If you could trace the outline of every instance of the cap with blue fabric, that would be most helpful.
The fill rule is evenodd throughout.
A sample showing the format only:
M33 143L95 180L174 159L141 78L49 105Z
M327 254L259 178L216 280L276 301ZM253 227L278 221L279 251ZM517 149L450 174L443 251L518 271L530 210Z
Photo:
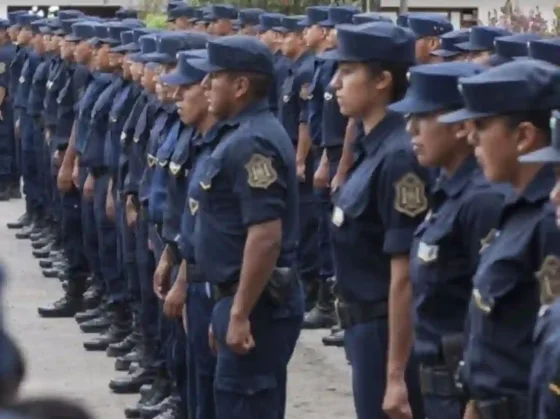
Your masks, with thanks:
M151 53L156 52L157 49L158 39L160 37L155 34L151 34L142 36L138 39L138 43L140 51L129 56L130 60L137 63L145 63L144 56Z
M367 12L363 13L355 14L352 19L352 23L356 25L367 23L378 22L382 22L393 23L391 19L387 16L383 15L379 13L371 12Z
M492 50L494 49L494 39L498 37L511 35L512 33L506 29L486 26L476 26L471 28L471 31L469 41L456 44L456 47L463 51L470 52L476 52Z
M274 58L269 48L254 37L248 36L234 35L236 36L228 36L210 40L207 45L208 56L207 58L192 60L191 64L199 69L208 73L220 71L228 71L257 73L272 76L274 73Z
M306 17L304 16L286 16L281 19L281 25L277 27L273 27L272 30L282 33L299 32L303 31L305 27L299 23Z
M550 122L551 134L551 142L550 146L537 150L519 157L518 160L523 163L549 163L560 164L560 112L556 110L553 110Z
M431 56L432 55L444 58L450 58L464 53L464 51L455 46L460 43L468 42L470 34L470 29L461 29L443 34L440 38L440 48L431 52Z
M196 17L196 8L195 8L184 3L168 11L168 16L167 21L175 21L176 19L184 17L190 19Z
M20 26L18 22L18 16L22 14L26 14L28 12L20 10L18 11L8 12L8 19L10 23L10 26Z
M135 27L140 27L133 24L134 23L127 24L123 22L113 24L108 27L108 33L109 37L107 38L101 39L102 42L110 45L114 47L121 45L122 40L121 39L121 33L129 31Z
M238 12L236 8L232 5L226 4L219 4L210 6L210 12L206 18L212 20L210 21L215 21L223 19L236 20L238 16Z
M127 30L120 33L120 40L119 45L111 48L109 52L118 53L123 53L136 52L140 49L137 44L133 42L134 39L132 30Z
M34 36L35 35L41 34L41 28L47 26L47 19L38 19L30 23L31 31L32 32Z
M551 39L542 39L530 41L528 44L528 56L532 58L542 60L560 66L560 38L553 38Z
M528 55L528 45L530 41L532 41L542 38L538 35L533 33L523 33L495 38L494 43L494 49L495 53L489 57L488 62L489 65L494 66L501 65L512 60L516 57L523 57Z
M208 73L205 71L193 66L190 62L191 59L205 59L207 56L207 51L203 49L196 50L179 52L178 57L178 64L176 70L170 73L161 76L161 82L168 85L173 86L190 85L200 83L205 78Z
M212 11L210 7L206 6L195 10L195 17L189 20L191 22L196 24L197 23L204 23L206 24L211 22L212 20Z
M168 13L172 10L176 8L186 4L184 1L180 0L172 0L168 2L167 7L167 11Z
M318 23L321 27L332 28L337 25L342 24L349 24L353 23L353 17L359 13L359 9L351 6L331 6L328 10L328 18Z
M57 13L57 18L61 20L74 19L79 18L85 16L84 13L78 10L62 10Z
M91 21L84 19L74 19L67 21L62 21L63 28L67 33L64 39L69 42L78 42L89 38L94 36L95 34L94 28L90 26Z
M179 51L187 49L199 48L203 48L207 41L208 37L198 36L203 34L188 32L171 33L164 34L157 39L157 47L155 52L145 54L140 58L144 62L151 62L159 64L172 64L177 62L177 55Z
M9 27L11 26L9 20L5 19L0 19L0 30L5 30Z
M41 19L41 18L33 14L29 13L25 13L17 16L17 21L19 26L23 27L27 27L31 25L31 23L37 20Z
M62 28L62 22L58 17L56 18L48 19L47 26L49 29L49 33L51 33L55 35L64 35L66 34L64 30Z
M396 24L399 26L407 28L409 27L408 20L409 14L407 13L403 13L405 14L402 14L397 17Z
M560 69L552 64L542 61L530 59L510 62L497 67L493 67L478 75L471 77L459 79L459 87L465 102L465 108L440 116L439 121L443 123L452 123L482 118L515 112L549 110L560 108Z
M423 13L413 13L408 16L408 26L419 38L428 37L438 37L453 30L453 26L446 17L437 14Z
M120 8L120 9L115 12L115 16L117 19L136 18L138 17L138 11L135 9L123 7Z
M385 61L397 63L410 64L415 63L415 44L416 40L411 31L391 23L383 22L375 22L359 25L341 25L337 27L337 31L338 45L336 49L324 52L318 58L329 60L355 62L380 61Z
M311 6L306 8L306 14L304 18L298 23L304 27L309 27L314 25L318 25L322 21L328 20L329 16L328 12L330 8L327 6Z
M262 9L258 8L247 8L245 9L241 9L238 14L238 19L234 22L241 27L246 26L255 26L259 25L259 20L261 15L266 12Z
M273 28L282 26L282 19L287 16L279 13L263 13L259 18L259 23L256 29L261 33L266 32L273 29Z
M109 31L108 29L109 23L95 23L93 25L95 36L89 39L88 43L95 47L100 47L103 43L102 39L109 39Z
M448 62L446 63L419 65L411 68L409 75L409 87L405 96L402 100L389 105L389 109L404 114L422 114L462 107L464 106L463 99L458 87L458 79L462 77L469 77L480 73L485 70L485 67L479 64L468 62Z

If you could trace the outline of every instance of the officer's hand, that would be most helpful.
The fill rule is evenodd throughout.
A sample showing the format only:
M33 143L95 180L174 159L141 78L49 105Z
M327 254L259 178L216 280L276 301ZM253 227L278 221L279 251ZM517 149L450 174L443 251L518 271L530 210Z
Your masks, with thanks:
M165 300L167 294L169 290L169 279L171 268L171 266L168 261L163 258L160 258L153 277L153 290L157 297L161 300Z
M72 174L72 181L77 189L79 189L79 166L76 162L73 167Z
M210 323L208 334L208 341L209 347L213 355L216 356L217 354L217 347L215 337L213 331L212 325Z
M306 167L305 163L297 163L296 168L296 170L297 176L300 181L301 182L305 181L305 175Z
M94 189L95 181L94 177L90 174L88 174L88 175L85 182L83 190L84 197L88 200L92 200L94 196Z
M463 417L463 419L479 419L479 417L474 404L471 400L467 405Z
M116 209L115 202L113 196L112 190L108 188L106 199L106 204L105 209L107 217L112 221L115 221L116 217Z
M314 187L320 189L324 189L329 187L329 169L328 165L320 164L314 174Z
M331 193L335 193L345 181L345 176L337 172L333 178L331 182Z
M167 294L164 301L163 310L164 314L170 319L181 319L184 305L186 296L186 287L182 284L176 281Z
M72 169L66 165L62 165L58 172L57 179L57 185L58 189L62 192L69 192L72 188L73 183L72 182Z
M237 354L242 355L247 354L251 349L255 347L255 342L252 335L250 322L248 318L240 318L234 315L230 315L226 341L229 348Z
M126 206L125 211L126 209L126 216L127 224L129 228L134 229L136 226L138 213L134 204L131 196L128 196L127 199Z
M412 412L409 404L407 386L404 377L400 379L388 380L386 386L385 395L382 408L390 419L412 419Z

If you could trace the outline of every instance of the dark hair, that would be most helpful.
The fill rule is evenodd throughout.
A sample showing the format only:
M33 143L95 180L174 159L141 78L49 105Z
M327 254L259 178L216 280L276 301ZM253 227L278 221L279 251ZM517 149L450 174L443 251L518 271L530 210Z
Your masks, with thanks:
M271 85L273 80L271 76L263 74L258 73L244 72L234 72L230 74L233 77L245 77L249 80L250 88L250 94L253 99L257 100L261 100L267 97L270 91Z
M392 76L393 81L392 86L392 91L389 99L389 103L395 102L401 100L405 95L408 88L408 81L407 76L410 66L409 64L379 61L375 61L373 62L367 62L366 66L371 76L375 77L379 75L384 71L388 71Z
M50 397L36 397L38 398L26 399L9 406L9 410L31 417L31 419L93 419L93 417L85 408L74 402L62 399Z
M523 122L529 122L544 133L546 134L547 143L551 142L550 141L551 132L550 123L551 111L545 110L539 110L535 111L528 111L514 112L504 115L506 125L510 130L514 130Z

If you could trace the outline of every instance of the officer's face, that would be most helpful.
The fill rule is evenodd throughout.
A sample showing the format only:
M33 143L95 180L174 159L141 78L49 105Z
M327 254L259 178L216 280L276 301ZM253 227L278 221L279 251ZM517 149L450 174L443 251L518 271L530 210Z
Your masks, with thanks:
M362 117L368 114L375 105L375 101L378 95L375 93L381 89L386 89L388 83L390 84L390 76L387 76L386 72L376 77L372 77L365 65L360 63L343 63L338 64L340 65L331 82L332 87L336 90L336 94L341 113L346 116L351 117Z
M170 30L174 30L176 29L176 25L174 21L168 21L167 24L167 29Z
M106 44L102 44L97 50L95 56L95 68L99 71L106 71L111 68L110 60L109 55L109 46Z
M290 32L285 35L283 39L281 49L283 54L289 57L294 57L300 52L302 48L305 43L303 37L301 33Z
M184 30L192 28L192 25L186 17L179 17L181 18L177 18L175 22L175 29L178 30Z
M437 119L441 112L427 114L411 115L407 125L407 130L411 133L413 150L422 166L429 167L446 167L452 159L458 149L467 147L466 142L467 132L461 129L461 125L447 125L439 123Z
M81 64L87 64L91 58L92 54L92 49L90 44L85 41L81 41L76 47L74 51L75 61Z
M75 44L71 42L65 41L63 40L61 43L61 57L65 60L71 60L74 58Z
M317 47L326 36L326 32L322 28L317 25L313 25L307 29L304 33L304 39L307 46L312 49Z
M276 33L270 30L260 33L258 36L261 42L262 42L269 47L269 48L274 50L274 49L278 48L279 44L277 40Z
M550 194L550 200L554 205L556 209L556 224L560 229L560 165L555 168L556 177L556 181L555 185Z
M244 35L255 36L257 35L257 31L255 26L251 25L244 25L238 32L239 34Z
M505 117L493 117L485 118L474 121L473 126L473 130L469 138L471 142L475 147L475 154L483 171L485 176L492 182L511 182L516 170L519 166L518 160L519 154L518 150L520 132L517 128L512 130L506 124Z
M233 28L232 21L228 19L220 19L215 22L213 22L212 27L212 34L218 36L224 36L229 35L233 33Z
M27 45L31 40L33 36L31 30L27 27L22 27L20 31L17 38L17 43L20 45Z
M18 38L19 32L20 34L20 30L19 28L15 26L10 26L12 27L8 28L8 33L9 37L12 42L16 42Z
M205 23L203 22L199 22L194 25L193 30L200 32L206 32L211 33L209 29L207 32L207 27Z
M144 70L144 67L142 63L131 62L131 71L132 79L137 82L140 82L142 78Z
M123 77L128 80L133 78L132 76L131 67L132 63L129 58L128 55L125 55L122 60L122 63Z
M417 40L415 46L415 51L416 59L418 64L425 64L439 61L433 61L433 59L438 57L433 57L430 53L439 47L439 39L435 37L425 37Z
M119 53L109 52L108 53L109 64L111 68L117 68L122 67L123 57L123 55Z
M243 93L240 89L239 78L234 78L223 72L219 72L215 73L212 73L203 80L202 85L205 90L205 95L207 99L209 112L216 116L219 119L227 119L230 115L232 109L235 105L236 99Z
M193 84L188 86L182 87L179 89L177 101L178 113L180 115L181 121L188 125L196 124L204 119L208 113L208 101L206 100L204 88L201 84Z
M337 43L337 32L335 28L334 28L330 30L329 31L327 35L327 46L328 48L332 48L336 47Z
M144 89L148 91L148 92L155 93L156 77L157 73L156 75L155 69L150 68L146 66L144 68L143 74L141 78L141 83Z
M471 52L468 56L468 61L471 61L476 63L485 64L488 59L491 56L490 51L479 51L475 52Z
M43 36L41 35L35 35L31 40L31 44L36 51L40 52L40 53L44 51L45 47L45 44L43 40Z

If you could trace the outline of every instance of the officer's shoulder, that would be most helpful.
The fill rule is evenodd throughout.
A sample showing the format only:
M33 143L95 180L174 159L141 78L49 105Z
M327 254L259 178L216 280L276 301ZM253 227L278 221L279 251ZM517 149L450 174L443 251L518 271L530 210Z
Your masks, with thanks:
M512 187L508 184L498 184L489 182L480 168L477 168L470 178L464 195L463 196L465 201L472 201L476 204L485 197L492 200L492 202L499 202L503 203L507 195L513 192ZM482 202L483 206L486 202Z

